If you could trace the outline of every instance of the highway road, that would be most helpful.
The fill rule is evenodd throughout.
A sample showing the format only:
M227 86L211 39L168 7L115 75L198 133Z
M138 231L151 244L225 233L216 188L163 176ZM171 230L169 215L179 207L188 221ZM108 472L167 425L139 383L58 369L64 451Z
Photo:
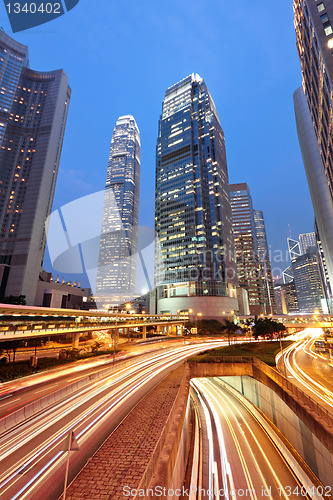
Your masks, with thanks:
M302 485L297 482L291 470L279 453L271 440L258 422L245 406L220 384L219 378L208 378L204 379L192 379L191 383L195 405L199 416L201 431L200 439L201 445L196 473L192 473L199 490L215 492L210 496L211 500L248 498L252 500L265 498L272 499L298 499L303 496L301 489ZM197 493L193 498L200 500L206 497Z
M124 367L120 362L117 371L100 380L85 386L74 394L56 403L0 436L0 496L2 500L31 499L57 499L61 493L64 481L66 456L65 440L70 431L74 431L80 447L79 451L71 452L71 460L69 481L74 477L92 455L139 400L169 372L190 356L210 347L220 346L226 343L222 341L213 343L187 344L179 343L171 348L162 348L131 360L129 366ZM65 377L66 382L73 381L74 371L67 367L68 372ZM37 391L34 386L32 391Z
M282 374L286 376L290 382L297 386L328 411L333 412L333 367L329 365L328 354L315 352L314 343L318 336L322 334L322 329L306 329L301 336L300 340L283 351L283 356L279 356L277 360L277 365Z
M85 378L113 364L113 356L111 355L101 356L95 358L83 360L68 365L64 365L46 372L42 372L12 381L0 384L0 419L30 403L59 389L66 387L74 382ZM153 342L149 341L134 342L130 344L121 346L122 351L115 356L116 363L150 352L154 352L171 347L176 347L183 343L185 340L165 339ZM210 347L209 340L204 346Z

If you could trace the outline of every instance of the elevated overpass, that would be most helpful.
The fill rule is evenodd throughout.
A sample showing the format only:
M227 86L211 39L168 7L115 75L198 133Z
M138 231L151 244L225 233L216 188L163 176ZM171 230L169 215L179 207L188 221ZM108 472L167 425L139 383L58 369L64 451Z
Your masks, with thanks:
M300 315L302 314L292 315L261 315L258 317L262 318L266 317L284 324L289 333L307 328L316 328L329 329L333 331L333 316L327 314L313 313L315 314ZM247 320L255 319L253 316L237 316L237 320L242 324L246 323Z
M16 340L72 334L73 346L77 348L80 334L103 330L118 335L120 333L127 334L129 329L140 331L145 339L147 331L154 329L158 334L175 335L182 335L184 324L188 319L188 315L161 315L114 313L109 313L105 311L95 310L87 311L10 305L0 304L0 342L11 340Z

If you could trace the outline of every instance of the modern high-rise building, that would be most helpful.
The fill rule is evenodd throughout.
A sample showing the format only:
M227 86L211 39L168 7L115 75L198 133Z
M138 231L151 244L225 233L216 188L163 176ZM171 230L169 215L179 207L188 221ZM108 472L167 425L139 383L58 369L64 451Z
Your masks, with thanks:
M273 281L271 269L270 256L268 246L264 217L262 210L254 210L254 218L258 247L259 258L261 270L261 277L263 282L265 303L266 314L275 314L276 312L275 298Z
M28 48L12 39L4 31L0 30L0 297L25 295L27 304L33 305L35 300L37 285L44 255L46 240L45 222L51 211L67 117L71 91L68 85L68 79L63 70L40 72L29 68Z
M304 314L312 314L317 310L324 313L328 313L326 306L319 269L317 251L314 252L309 249L306 253L294 259L292 263L293 272L298 304L299 313Z
M237 291L238 280L232 226L232 218L228 186L228 174L224 135L214 103L203 79L198 74L193 74L167 89L164 99L159 124L156 159L156 187L155 224L157 239L155 261L155 283L157 287L157 306L158 312L192 311L193 315L200 314L204 317L217 317L229 312L238 310Z
M316 236L314 232L310 232L312 233L304 233L299 235L299 240L302 253L302 255L306 253L308 249L316 249L317 245Z
M294 300L286 300L288 312L298 312L301 314L310 314L317 310L327 313L327 303L322 282L319 263L319 253L317 252L316 241L314 233L304 233L299 236L299 241L291 238L287 238L287 242L291 263L289 267L283 272L283 277L285 285L290 285L289 291L293 293L293 286L297 297L297 302ZM288 290L284 286L283 290ZM297 305L298 311L295 311Z
M333 3L329 0L294 0L295 25L298 51L302 70L302 87L296 90L294 97L295 112L298 135L315 215L318 234L325 260L324 265L328 287L328 294L332 299L333 269L333 135L332 124L333 102Z
M264 285L262 275L257 236L252 199L248 185L245 183L229 184L233 225L237 262L239 285L243 288L247 290L250 309L250 314L266 314L265 303Z
M105 190L97 276L95 299L102 306L108 305L113 306L123 303L132 299L136 291L139 209L140 175L140 161L141 155L140 134L135 119L130 114L119 118L116 123L111 142Z

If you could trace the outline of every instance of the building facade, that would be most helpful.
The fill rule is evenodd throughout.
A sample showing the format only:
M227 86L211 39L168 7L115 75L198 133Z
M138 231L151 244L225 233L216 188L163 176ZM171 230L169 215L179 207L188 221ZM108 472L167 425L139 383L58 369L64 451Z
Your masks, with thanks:
M302 255L306 253L308 249L311 249L312 251L317 249L317 244L315 232L310 232L312 233L304 233L299 235L299 240L302 253Z
M128 115L118 118L113 133L110 149L104 198L102 225L99 254L97 277L95 298L101 306L105 305L114 306L132 299L136 290L139 207L141 146L139 130L133 116Z
M328 0L294 0L295 26L298 50L302 71L302 86L294 93L294 102L297 130L315 215L318 234L325 260L326 275L328 287L327 291L332 307L333 260L333 134L332 129L333 97L333 60L332 56L333 44L333 3Z
M254 218L258 247L259 258L261 270L261 276L263 283L266 314L276 314L276 309L274 289L271 267L270 256L268 246L266 230L264 216L262 210L254 210Z
M156 181L155 226L158 243L155 247L155 284L157 288L157 304L158 312L175 312L179 310L201 312L213 318L222 314L222 310L229 311L238 309L237 288L238 283L232 227L232 218L228 186L228 174L224 135L214 103L203 79L198 74L193 74L167 89L164 99L159 124L156 155Z
M317 251L313 252L309 248L306 253L296 258L292 264L294 276L294 281L296 290L299 313L304 314L312 314L317 310L320 312L327 313L325 306L325 301L319 269Z
M3 31L0 31L0 116L0 297L24 295L29 306L34 304L46 243L46 233L45 222L51 211L67 117L71 91L68 85L68 79L63 70L40 72L29 69L28 48L16 42Z
M288 313L312 314L316 310L327 313L327 302L324 290L321 272L319 254L317 250L315 233L305 233L300 235L298 240L287 238L287 244L291 262L290 266L283 272L283 278L285 285L289 285L295 289L297 300L286 300ZM291 298L294 290L290 287L291 296Z
M251 314L266 314L264 287L259 252L252 199L248 185L245 183L239 183L229 185L232 211L232 215L238 271L239 285L247 290Z

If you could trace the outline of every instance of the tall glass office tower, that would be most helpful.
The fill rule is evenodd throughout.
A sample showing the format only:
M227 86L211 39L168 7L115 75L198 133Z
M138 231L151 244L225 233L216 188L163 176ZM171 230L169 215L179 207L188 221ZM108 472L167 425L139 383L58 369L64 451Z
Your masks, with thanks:
M245 183L239 183L229 185L232 212L233 228L234 232L239 282L240 286L247 290L250 310L250 314L260 314L266 312L265 307L264 289L261 271L261 265L259 257L258 244L252 199L248 185Z
M45 249L46 239L45 222L51 211L62 146L71 92L68 83L68 79L63 70L44 72L35 71L29 68L27 47L17 42L0 30L0 260L0 297L25 295L27 303L33 306Z
M333 133L332 124L333 102L333 3L329 0L294 0L295 26L298 50L302 71L302 86L294 93L294 103L298 135L311 196L316 219L316 231L323 253L324 259L321 266L325 273L326 288L325 292L330 299L332 308L333 262Z
M98 266L96 290L96 298L101 306L110 305L114 306L132 299L136 289L139 207L140 175L140 161L141 151L139 130L133 116L128 115L118 118L113 133L110 150L104 198L103 214Z
M157 289L158 311L163 312L191 311L211 317L238 308L236 288L238 281L234 247L230 201L228 189L228 175L224 135L214 103L203 79L198 74L192 74L167 90L164 99L159 124L156 159L156 186L155 221L156 234L160 245L156 245L155 266L155 282Z
M261 278L263 283L266 313L276 314L276 309L274 289L269 251L268 246L264 215L261 210L254 210L254 218L258 247L259 258L261 270Z

